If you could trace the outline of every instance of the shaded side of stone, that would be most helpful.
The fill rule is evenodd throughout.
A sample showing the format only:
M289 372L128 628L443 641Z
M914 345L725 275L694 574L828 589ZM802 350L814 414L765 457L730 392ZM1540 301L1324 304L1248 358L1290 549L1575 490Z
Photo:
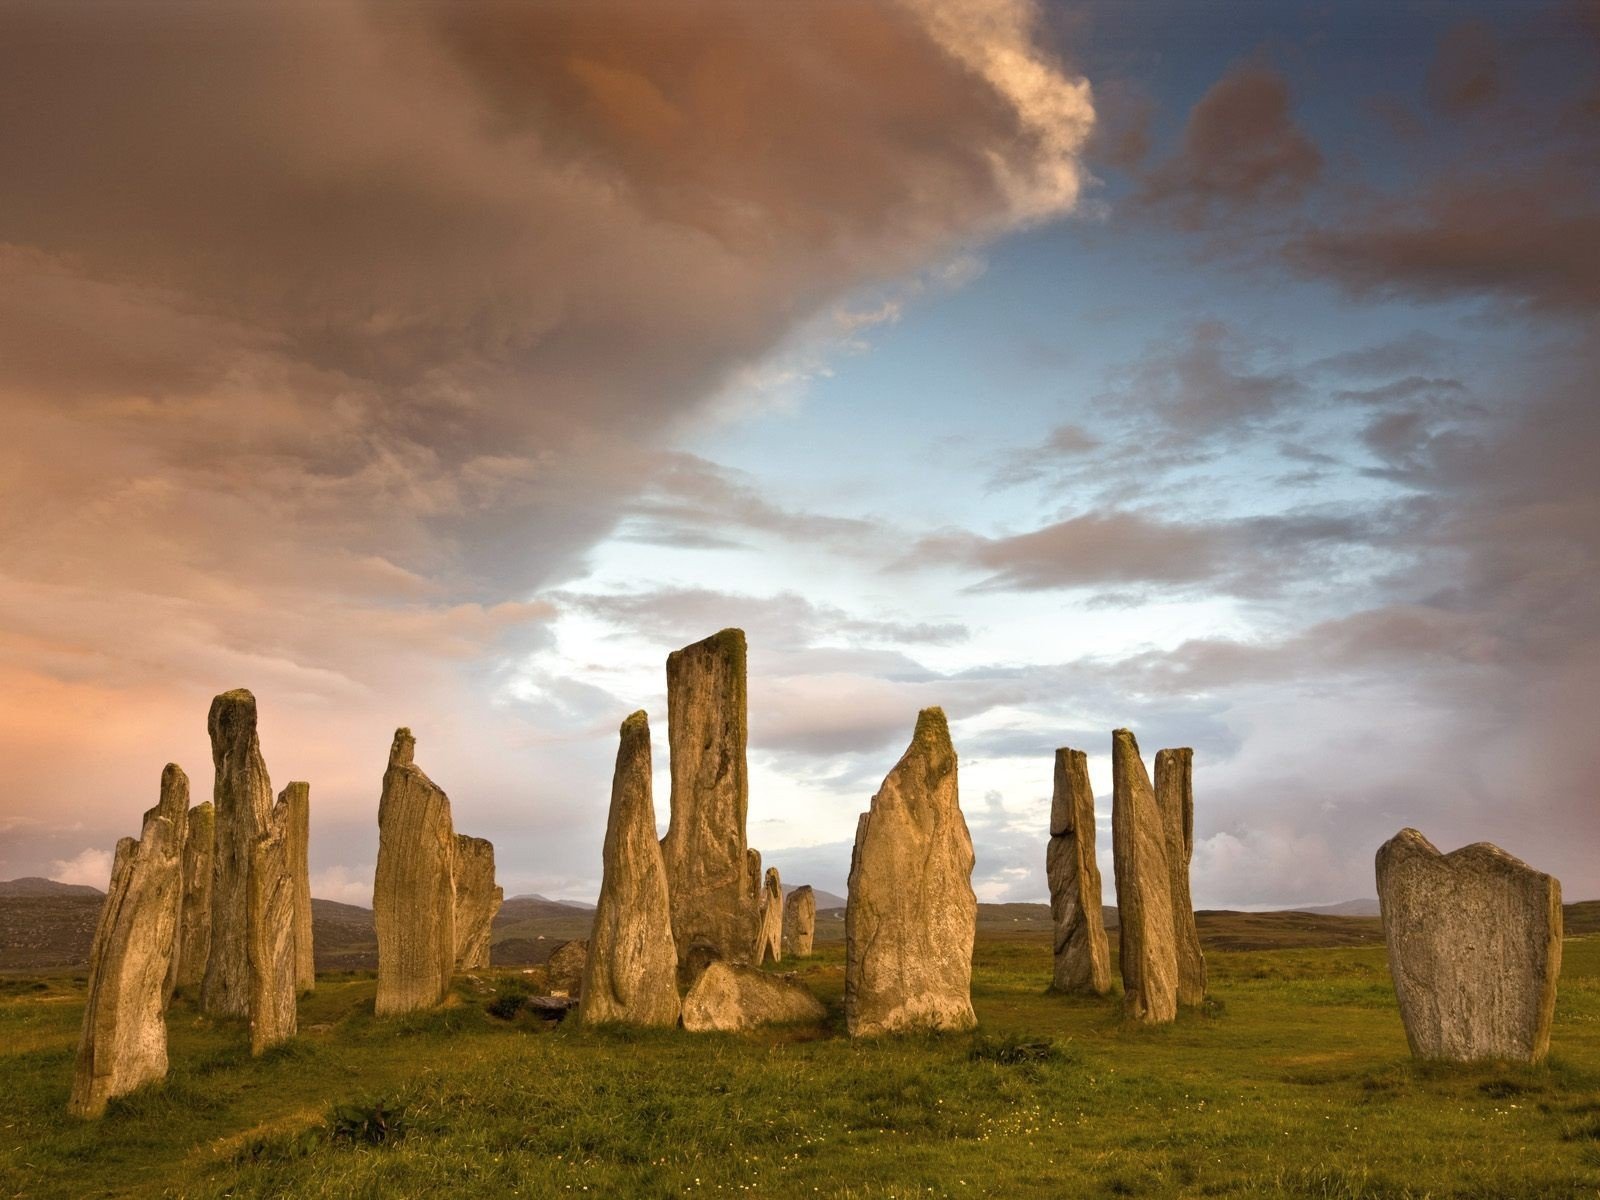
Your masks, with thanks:
M1087 769L1087 755L1082 751L1064 748L1056 750L1050 835L1047 850L1047 877L1050 889L1054 936L1053 989L1059 992L1105 994L1110 988L1109 947L1102 914L1102 882L1096 858L1096 833L1094 799Z
M473 970L489 967L493 922L503 902L503 890L495 884L494 848L490 840L457 834L454 878L455 898L456 967L460 970Z
M1165 828L1135 738L1127 729L1113 732L1113 845L1119 915L1120 963L1127 1016L1144 1023L1166 1023L1176 1018L1178 971L1171 899L1171 878L1167 861Z
M714 962L704 970L685 996L683 1003L683 1026L689 1032L736 1032L762 1026L820 1022L825 1015L825 1008L804 985L791 978L762 971L749 965Z
M196 988L201 984L206 970L211 934L211 899L213 883L213 860L215 844L215 811L213 802L207 801L193 806L186 815L183 856L183 896L168 983L168 999L177 987Z
M1192 778L1193 750L1188 748L1158 750L1155 760L1154 792L1163 823L1169 875L1178 976L1178 1001L1180 1005L1197 1006L1204 1002L1207 986L1207 972L1191 898L1190 869L1193 851L1194 808Z
M813 952L816 906L814 890L810 885L802 885L791 892L785 901L783 920L783 940L787 952L798 958L810 956Z
M280 795L254 845L249 881L248 961L250 988L249 1012L252 1054L258 1055L271 1046L293 1037L297 1029L297 997L299 992L296 896L297 884L293 862L295 793L306 791L305 783L291 783Z
M315 982L314 942L309 867L309 784L305 782L291 782L282 794L289 800L288 823L288 858L294 891L294 913L297 987L302 993L314 990Z

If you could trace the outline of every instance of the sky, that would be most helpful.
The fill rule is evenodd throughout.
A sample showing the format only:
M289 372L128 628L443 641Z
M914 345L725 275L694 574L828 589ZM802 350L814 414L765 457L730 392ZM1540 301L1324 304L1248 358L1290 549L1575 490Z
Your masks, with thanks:
M668 822L665 655L729 625L749 634L750 840L787 881L843 893L855 823L928 704L950 714L982 901L1042 901L1053 748L1088 750L1110 901L1110 730L1195 750L1194 896L1199 907L1284 907L1372 896L1375 849L1405 825L1445 848L1487 839L1561 879L1568 900L1600 897L1600 156L1600 4L1003 0L616 0L62 4L0 4L0 875L40 875L99 886L173 760L207 793L209 698L250 687L273 785L311 781L313 892L357 904L370 898L380 784L394 728L415 730L418 761L450 794L457 831L492 839L507 895L594 896L619 723L641 706L654 722L657 824Z

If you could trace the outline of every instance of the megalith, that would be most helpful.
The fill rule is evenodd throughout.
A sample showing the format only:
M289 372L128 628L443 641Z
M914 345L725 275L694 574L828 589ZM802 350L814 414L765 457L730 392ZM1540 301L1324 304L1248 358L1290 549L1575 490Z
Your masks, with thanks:
M309 784L305 782L291 782L279 798L288 798L287 831L289 841L287 853L293 888L297 988L301 992L311 992L315 986L312 899L309 878Z
M1054 931L1053 991L1104 995L1110 988L1109 950L1102 909L1102 882L1096 858L1096 832L1094 798L1088 774L1086 752L1062 747L1055 752L1054 786L1046 862Z
M692 985L683 1000L683 1027L690 1032L735 1032L765 1025L819 1022L825 1015L824 1006L804 985L793 979L762 971L752 965L712 962Z
M1425 1059L1538 1061L1547 1054L1562 954L1563 918L1560 883L1489 843L1476 843L1443 855L1417 830L1405 828L1382 846L1376 856L1377 887L1391 973L1409 1045L1414 1056Z
M770 962L778 963L782 959L784 903L780 874L777 868L771 866L765 874L759 910L760 922L756 945L752 957L752 962L758 966Z
M455 961L454 888L455 841L449 798L414 762L415 740L410 730L402 727L394 735L379 808L379 841L373 902L378 948L378 973L375 1012L382 1017L438 1006L447 994Z
M200 986L205 973L209 951L211 930L211 903L215 838L214 804L207 801L190 807L185 820L182 869L183 895L167 989L168 1000L177 987L193 988Z
M651 744L646 713L635 712L622 722L603 851L603 876L581 982L580 1020L585 1024L617 1023L674 1027L679 1018L680 1006L671 904L662 844L657 841L652 794Z
M748 961L757 939L761 880L758 856L753 871L746 830L748 794L747 763L746 641L742 630L730 629L672 653L667 659L668 721L671 785L669 828L661 843L669 887L674 941L680 967L686 970L708 960Z
M266 824L273 806L273 794L257 736L257 709L254 695L244 688L220 694L212 702L208 722L215 776L214 795L215 841L211 905L212 927L207 964L201 987L201 1006L209 1014L246 1018L249 1014L248 914L250 865L257 837Z
M784 902L783 921L783 939L786 951L796 958L810 957L813 949L816 909L815 894L811 885L803 885L792 890Z
M162 774L159 803L144 814L140 839L122 838L116 848L112 875L92 941L86 1001L68 1107L70 1114L91 1119L102 1115L109 1100L167 1074L166 987L183 897L182 869L185 824L189 798L188 778L176 764L168 764Z
M970 996L971 966L976 924L976 899L970 882L975 859L971 839L959 805L956 756L942 709L931 707L920 712L912 742L859 819L849 876L846 924L845 1008L848 1033L857 1037L915 1028L968 1029L976 1024Z
M457 834L455 842L455 864L454 871L455 907L456 969L473 970L489 967L493 922L503 903L504 891L495 884L494 846L489 840Z
M1113 732L1113 849L1119 917L1120 965L1127 1016L1145 1023L1169 1022L1176 1017L1178 972L1172 908L1171 879L1167 861L1165 828L1134 735L1124 728Z
M267 1048L294 1036L297 1029L297 998L300 988L298 973L296 879L294 867L294 809L304 805L308 784L294 781L279 796L254 844L248 883L247 957L249 972L249 1013L252 1054L260 1055Z
M1205 1000L1207 983L1206 964L1201 946L1191 897L1190 868L1193 851L1193 822L1192 748L1159 749L1154 763L1154 792L1164 831L1164 845L1168 866L1177 971L1177 997L1179 1005L1198 1006Z
M561 943L552 952L546 964L546 970L550 993L577 997L581 993L588 961L589 939L573 939Z

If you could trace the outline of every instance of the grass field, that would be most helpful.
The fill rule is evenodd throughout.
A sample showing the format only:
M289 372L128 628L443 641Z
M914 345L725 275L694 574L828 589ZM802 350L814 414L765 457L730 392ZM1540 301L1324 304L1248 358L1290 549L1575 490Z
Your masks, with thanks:
M493 1015L524 982L514 970L459 980L448 1010L395 1022L374 1020L370 977L326 976L302 1007L300 1038L253 1062L240 1027L199 1017L181 998L171 1014L171 1078L121 1102L97 1125L64 1116L84 988L72 977L0 980L0 1194L7 1196L663 1196L717 1194L862 1197L1007 1196L1571 1197L1600 1195L1600 937L1568 940L1550 1062L1538 1068L1421 1066L1409 1060L1380 946L1210 953L1214 1004L1163 1029L1140 1029L1121 1022L1118 1003L1048 996L1049 939L1033 933L979 937L973 994L982 1026L976 1035L895 1038L855 1045L841 1036L842 946L828 943L799 970L829 1005L831 1028L740 1036L601 1032Z

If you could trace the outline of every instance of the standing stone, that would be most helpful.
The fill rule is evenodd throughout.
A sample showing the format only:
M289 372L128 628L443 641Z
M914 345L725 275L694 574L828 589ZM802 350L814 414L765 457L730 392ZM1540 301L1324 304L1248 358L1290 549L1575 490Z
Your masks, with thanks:
M760 927L752 960L755 965L763 965L767 962L778 962L782 959L784 902L779 871L774 867L766 870L760 906Z
M293 885L297 988L301 992L312 992L315 986L315 969L311 893L309 879L309 783L292 781L279 799L288 798L288 859Z
M1178 972L1172 908L1171 879L1167 862L1165 829L1134 735L1124 728L1113 732L1113 846L1119 916L1120 960L1126 1012L1131 1019L1147 1023L1162 1023L1176 1019Z
M293 830L295 806L304 807L308 784L291 782L279 797L253 847L249 881L247 943L250 991L249 1011L252 1054L259 1055L269 1047L293 1037L297 1029L298 978L296 879L293 860L295 843Z
M974 860L971 838L959 806L957 762L943 710L930 707L920 712L912 742L859 819L849 876L846 928L845 1012L849 1035L864 1036L915 1028L964 1030L977 1024L969 996L976 921L976 899L970 883Z
M686 971L709 960L748 961L758 933L760 880L759 855L753 871L746 833L748 790L746 757L747 735L746 648L743 631L728 629L669 655L667 663L671 789L669 830L661 843L668 879L674 939L680 967Z
M582 992L587 964L589 943L587 939L574 939L562 943L553 950L547 964L547 976L550 992L576 997Z
M1206 964L1200 943L1190 890L1190 867L1193 850L1193 825L1192 748L1158 750L1155 760L1154 794L1163 824L1170 885L1171 904L1177 966L1177 998L1180 1005L1197 1006L1205 1001L1207 981Z
M802 885L791 892L785 901L783 916L783 937L786 950L794 957L801 958L811 956L813 948L816 908L815 895L811 885Z
M394 735L379 808L379 842L373 904L378 946L378 974L375 1012L382 1017L438 1006L448 992L455 960L454 887L455 842L449 798L414 762L415 740L409 729L401 728Z
M603 854L603 876L581 984L580 1020L586 1025L613 1022L642 1025L675 1026L680 1010L677 976L678 955L675 947L667 871L661 844L657 842L653 803L650 736L646 713L637 711L626 719L621 726Z
M140 839L124 838L117 844L112 874L91 947L87 994L68 1112L89 1119L103 1114L108 1100L167 1074L166 985L183 898L182 870L184 834L189 795L187 776L173 763L163 771L159 804L144 814Z
M205 1013L246 1018L249 1014L249 972L247 942L249 868L257 837L266 824L273 805L272 789L258 741L256 700L248 690L238 688L215 697L207 720L215 772L214 797L216 834L213 864L212 929L207 965L202 984L201 1003Z
M749 965L714 962L703 971L683 999L683 1026L689 1032L735 1032L765 1025L819 1022L825 1015L825 1008L805 986L794 979L762 971Z
M504 891L495 884L494 848L490 840L456 834L454 883L455 903L456 969L473 970L489 967L493 920L502 906Z
M211 929L211 903L215 838L215 810L212 802L206 801L192 807L186 815L183 856L183 896L167 990L168 1001L176 987L198 987L203 980L209 952Z
M1052 989L1060 992L1104 995L1110 988L1109 952L1102 911L1102 882L1096 858L1096 832L1094 798L1087 771L1087 755L1082 751L1062 747L1056 751L1047 871L1054 929L1054 966Z
M1443 855L1420 833L1408 827L1384 844L1376 855L1377 887L1392 977L1410 1049L1418 1058L1462 1060L1499 1059L1536 1062L1547 1054L1562 953L1563 918L1560 883L1489 843L1476 843Z

